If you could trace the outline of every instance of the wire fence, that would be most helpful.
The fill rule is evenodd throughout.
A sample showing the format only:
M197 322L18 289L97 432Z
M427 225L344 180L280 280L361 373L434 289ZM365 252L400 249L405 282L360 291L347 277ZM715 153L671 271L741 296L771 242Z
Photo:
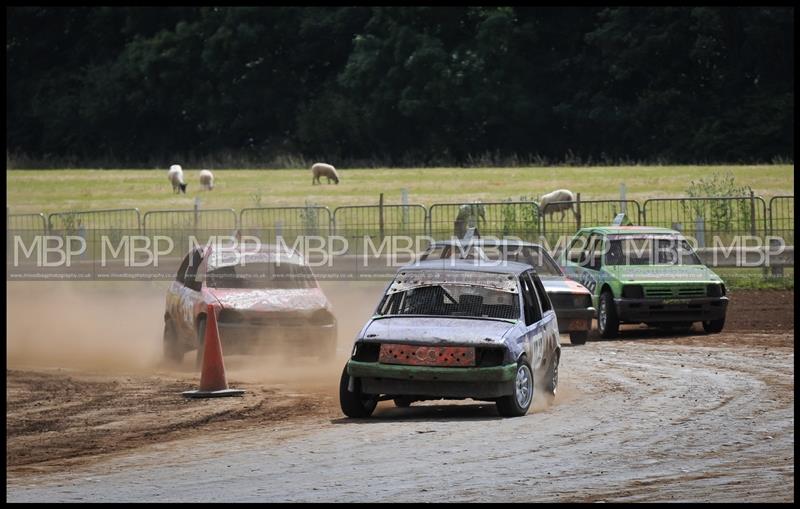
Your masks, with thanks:
M142 219L142 231L144 235L152 238L156 236L171 238L175 245L178 253L186 253L192 247L192 243L204 244L213 236L236 236L238 226L237 215L234 209L178 209L174 210L159 210L146 212Z
M426 221L428 210L422 205L414 204L404 205L385 205L347 206L339 207L334 210L333 222L336 235L348 239L349 251L364 252L365 242L371 242L377 249L384 241L393 242L392 237L401 236L407 236L415 239L427 235Z
M137 208L123 208L121 209L113 209L59 212L49 214L47 221L47 227L49 235L62 237L66 243L70 237L83 239L86 244L86 249L82 256L84 258L91 258L101 252L103 238L108 245L117 246L123 242L127 235L134 234L138 235L141 231L141 214Z
M618 214L624 213L633 224L638 224L642 209L636 200L577 200L575 201L567 201L553 202L546 204L542 210L541 229L542 235L552 247L560 241L565 243L580 227L610 224Z
M492 236L501 238L506 237L516 237L529 241L538 241L540 231L539 208L535 202L521 201L503 201L499 202L485 202L434 204L429 208L429 233L434 238L449 238L453 237L462 238L468 229L472 227L476 228L476 233L483 237Z
M699 247L713 247L712 238L727 246L738 235L773 236L782 237L787 245L794 245L794 197L790 195L774 196L767 203L761 196L747 196L712 198L653 198L640 203L634 200L585 200L549 203L542 209L533 201L438 203L427 208L421 204L345 206L334 209L315 205L288 207L244 208L238 215L234 209L190 209L149 211L142 215L137 208L65 212L12 214L7 211L7 231L16 233L26 241L42 233L58 236L78 235L93 245L100 232L114 239L128 232L168 236L178 243L178 249L189 249L189 236L194 235L197 242L207 242L210 235L252 235L267 243L274 243L279 235L291 247L299 236L327 236L334 233L350 240L360 239L352 248L360 250L366 237L376 246L387 238L403 235L432 237L436 239L461 238L471 226L482 236L513 237L536 242L545 240L554 247L561 238L568 238L581 227L610 224L617 214L624 212L633 224L671 228L698 239Z
M716 242L728 245L735 240L735 236L748 235L763 237L768 235L768 215L765 201L759 196L741 196L722 198L664 198L650 199L644 202L641 224L675 229L696 239L699 247L714 247L712 239L716 237Z
M240 228L242 235L249 235L257 237L264 243L275 243L280 236L289 248L294 245L298 237L305 236L327 236L331 231L332 214L326 206L309 206L300 207L280 207L246 208L240 212Z
M769 202L769 234L773 236L782 237L787 245L794 245L794 197L786 195L772 197Z

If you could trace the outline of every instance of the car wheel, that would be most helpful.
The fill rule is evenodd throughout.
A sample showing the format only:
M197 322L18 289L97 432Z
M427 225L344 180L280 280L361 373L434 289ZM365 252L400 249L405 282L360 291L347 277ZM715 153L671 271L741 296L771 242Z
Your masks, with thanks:
M560 362L560 354L556 352L554 360L550 364L548 371L546 386L547 393L551 396L555 396L557 390L558 382L558 370Z
M361 393L361 381L357 378L353 379L354 390L352 392L347 389L351 378L347 372L347 368L345 365L340 381L340 406L344 414L352 418L364 418L368 417L373 413L378 401L377 395L366 395Z
M198 323L197 350L195 363L195 367L199 369L202 368L203 361L204 347L204 342L206 326L206 319L202 318Z
M506 417L515 417L522 416L526 414L531 404L533 396L533 379L530 367L522 358L518 364L516 375L513 385L514 389L511 395L502 397L497 400L496 405L499 415Z
M588 338L589 331L573 331L569 332L571 344L576 345L581 345L585 344Z
M164 325L163 340L163 352L165 360L173 364L179 364L182 362L185 351L180 344L176 333L172 321L166 320Z
M598 327L601 337L605 339L615 338L618 334L619 328L619 321L617 315L612 293L607 290L601 294L598 313Z
M717 320L703 321L703 327L706 333L718 333L722 331L724 327L725 321L725 317Z
M410 407L410 406L413 401L413 400L407 397L398 397L393 399L395 405L400 408L405 408Z

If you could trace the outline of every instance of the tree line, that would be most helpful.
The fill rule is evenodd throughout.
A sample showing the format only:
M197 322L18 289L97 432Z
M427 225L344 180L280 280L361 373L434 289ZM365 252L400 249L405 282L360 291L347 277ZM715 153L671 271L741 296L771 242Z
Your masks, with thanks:
M34 166L59 164L146 167L169 165L177 157L235 165L269 165L289 156L343 163L399 166L540 163L723 163L793 161L793 7L361 7L7 7L7 155Z

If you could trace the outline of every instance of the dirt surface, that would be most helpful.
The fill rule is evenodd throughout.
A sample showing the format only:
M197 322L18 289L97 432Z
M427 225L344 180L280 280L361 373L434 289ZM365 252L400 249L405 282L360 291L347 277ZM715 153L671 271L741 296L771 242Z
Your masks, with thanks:
M764 331L794 329L794 291L764 290L742 290L732 292L729 296L730 300L729 309L726 315L726 331L759 330Z
M147 444L256 426L265 427L299 418L331 416L338 407L332 395L312 389L306 393L293 392L280 387L235 379L229 380L231 387L247 390L241 398L228 398L216 400L182 398L180 392L197 388L197 377L164 372L149 376L129 375L86 374L69 370L43 370L31 371L7 370L7 468L13 473L57 471L113 453L121 453Z
M373 307L380 285L325 289L340 314L339 356L321 365L236 357L226 359L231 386L248 390L243 398L195 401L182 399L180 392L197 386L189 357L178 370L143 361L158 356L158 334L136 343L140 356L125 348L91 349L87 345L119 328L139 335L150 334L151 324L134 311L129 319L99 321L109 307L120 306L112 299L87 300L88 291L58 294L60 301L81 300L83 321L96 315L99 325L69 348L72 331L81 329L64 313L57 328L44 323L13 321L24 306L43 299L41 289L10 290L7 389L7 501L443 501L794 501L794 327L793 292L736 292L732 297L725 331L721 334L683 333L626 326L617 341L592 341L574 348L564 335L559 392L552 406L537 396L532 413L518 419L499 419L493 404L470 401L417 403L403 410L383 401L371 420L344 419L338 407L338 377L354 336ZM45 345L33 340L47 334L52 350L42 357ZM135 299L161 290L142 289ZM226 482L208 483L221 475Z

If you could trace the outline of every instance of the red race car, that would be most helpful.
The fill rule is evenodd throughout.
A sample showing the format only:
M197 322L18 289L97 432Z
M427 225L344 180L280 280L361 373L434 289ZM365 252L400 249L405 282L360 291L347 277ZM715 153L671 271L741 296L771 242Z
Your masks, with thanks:
M279 251L276 246L267 245L234 252L194 249L185 256L167 293L163 342L165 358L173 362L181 362L186 352L197 349L197 363L201 361L208 303L219 308L217 319L224 353L246 353L260 350L323 358L335 355L337 336L337 322L330 303L318 284L315 277L301 256L294 252Z

